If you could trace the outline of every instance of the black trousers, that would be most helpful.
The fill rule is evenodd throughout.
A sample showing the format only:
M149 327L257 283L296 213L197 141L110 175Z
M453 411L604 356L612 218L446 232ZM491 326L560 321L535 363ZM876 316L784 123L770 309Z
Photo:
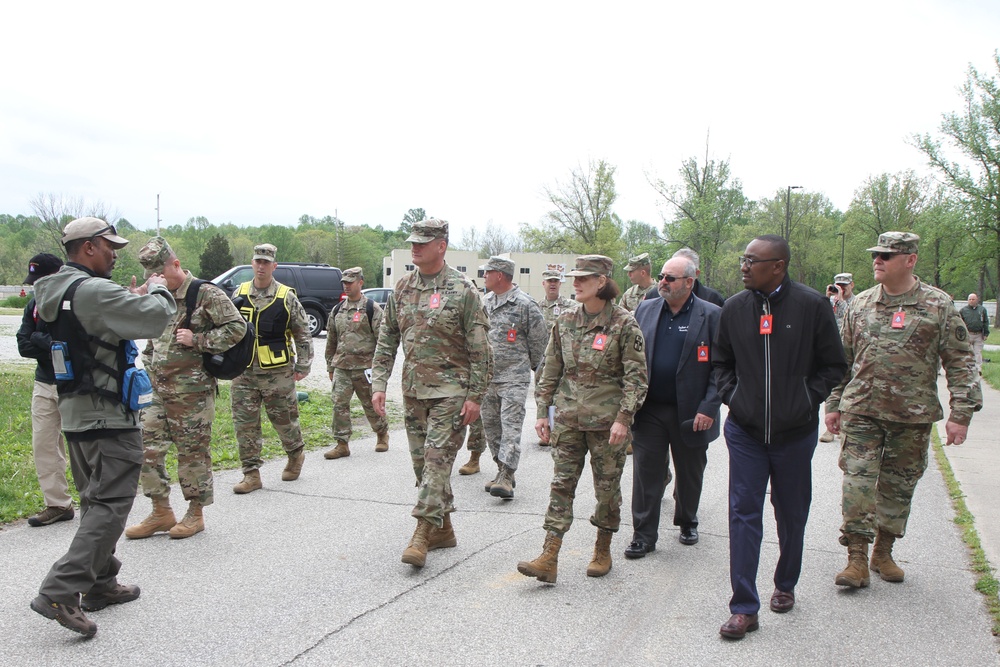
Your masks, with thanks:
M680 433L680 423L676 405L648 404L636 414L632 428L633 442L633 482L632 507L634 538L653 545L657 542L661 503L664 494L668 452L673 460L675 472L674 481L674 525L696 527L698 523L697 513L700 502L705 468L707 464L707 445L691 447L683 443Z

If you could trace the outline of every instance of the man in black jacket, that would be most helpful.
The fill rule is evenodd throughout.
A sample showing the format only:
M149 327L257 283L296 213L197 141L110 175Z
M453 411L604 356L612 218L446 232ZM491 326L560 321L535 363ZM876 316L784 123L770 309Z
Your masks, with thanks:
M731 618L719 630L724 637L738 639L758 627L759 598L756 583L762 537L763 504L769 480L778 533L780 553L774 577L775 587L769 608L779 614L793 609L795 588L801 569L804 533L811 500L811 459L817 443L819 406L845 375L847 366L834 315L827 300L815 290L790 280L787 274L790 252L787 242L777 235L755 237L739 260L745 291L730 298L723 307L713 363L717 371L718 392L730 409L724 431L730 455L730 574L733 593L730 603Z

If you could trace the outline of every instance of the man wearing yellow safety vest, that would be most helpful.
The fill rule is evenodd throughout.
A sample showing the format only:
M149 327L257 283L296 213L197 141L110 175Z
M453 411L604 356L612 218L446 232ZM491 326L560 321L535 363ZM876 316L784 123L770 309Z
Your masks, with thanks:
M263 487L260 476L262 439L260 411L263 404L289 458L280 478L284 481L293 481L299 477L305 455L300 426L295 382L304 379L310 371L312 352L311 335L305 312L293 289L274 280L273 273L276 266L276 246L269 244L255 245L253 258L254 280L242 284L233 294L233 300L246 320L256 325L257 339L253 362L247 371L233 381L231 391L233 419L244 477L233 489L236 494L246 494Z

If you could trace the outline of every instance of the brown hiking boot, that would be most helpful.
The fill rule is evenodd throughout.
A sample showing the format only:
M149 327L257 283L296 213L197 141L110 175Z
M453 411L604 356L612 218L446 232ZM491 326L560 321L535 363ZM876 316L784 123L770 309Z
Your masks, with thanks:
M87 617L79 607L66 605L53 602L47 596L39 594L30 604L31 609L37 613L49 619L55 620L63 626L88 638L93 637L97 631L97 625Z
M562 538L551 532L547 532L543 546L542 554L533 561L521 561L517 564L517 568L520 573L546 583L555 583L557 578L558 555L562 544Z
M480 473L480 467L479 460L482 453L478 451L470 451L470 457L468 462L459 468L459 475L470 475Z
M490 494L495 497L499 497L503 499L509 500L513 498L514 476L514 471L504 464L500 464L500 469L496 481L491 485Z
M433 527L428 537L427 551L443 548L449 548L458 546L450 518L450 514L445 514L442 528Z
M91 612L103 609L109 605L126 603L140 598L140 590L138 586L134 585L130 585L116 584L115 587L104 591L98 591L92 590L82 596L81 604L81 608L85 611Z
M868 543L866 538L860 535L847 534L849 560L848 566L836 576L835 585L856 588L869 587L870 577L868 565Z
M401 561L419 568L425 565L430 533L437 526L422 518L418 518L417 526L408 547L404 550Z
M389 435L388 430L377 433L377 441L375 451L380 453L388 451L389 447Z
M337 458L348 457L351 455L347 441L338 440L336 446L324 453L324 458L328 460L339 459Z
M905 573L894 561L892 557L892 548L895 540L895 536L879 528L873 547L870 564L871 571L879 574L882 580L895 583L903 582Z
M169 531L176 523L176 519L169 502L169 497L152 497L153 508L152 513L141 522L124 530L127 539L142 539L147 538L159 532Z
M492 486L500 480L501 472L498 468L498 471L494 478L490 481L485 483L484 488L487 493L491 493Z
M169 530L169 537L173 539L182 539L193 536L195 534L204 531L203 508L202 504L198 500L193 500L189 502L189 507L183 519Z
M262 488L262 484L259 471L255 469L244 473L244 477L242 481L233 486L233 491L237 494L246 494Z
M288 455L288 461L282 473L281 477L282 481L293 481L298 479L304 462L305 454L303 446L297 453Z
M28 525L34 527L38 527L50 525L57 522L72 520L74 517L74 510L72 505L64 508L58 507L46 507L46 509L34 516L28 518Z
M612 563L610 547L613 534L610 530L599 528L592 560L588 566L587 571L587 576L594 577L598 577L605 576L612 569Z

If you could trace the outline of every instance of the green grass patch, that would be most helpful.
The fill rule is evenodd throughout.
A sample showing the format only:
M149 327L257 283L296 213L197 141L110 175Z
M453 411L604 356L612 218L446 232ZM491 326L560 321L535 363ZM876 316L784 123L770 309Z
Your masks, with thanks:
M0 370L0 384L4 389L0 394L0 510L0 524L28 517L44 509L44 503L37 479L31 446L31 422L30 407L35 367L8 365ZM216 398L216 415L213 423L212 450L213 469L231 469L240 467L239 450L236 441L231 412L230 382L220 382L220 395ZM331 428L332 416L332 403L329 391L309 391L309 400L299 402L300 424L307 450L329 447L333 440ZM264 440L262 455L265 459L284 458L285 454L278 437L262 408L262 428ZM357 397L352 399L351 414L356 438L370 435L370 427ZM390 429L403 427L402 406L390 402L387 407ZM177 479L176 451L172 449L167 455L166 468L174 483ZM71 482L70 489L75 501L79 502L75 487Z
M1000 345L1000 329L995 328L991 328L990 334L987 338L985 342L988 344Z
M24 307L18 308L14 308L4 307L0 306L0 315L13 316L19 316L23 315Z
M982 374L983 378L989 385L995 389L1000 390L1000 352L994 351L984 351L983 356L984 362L982 366Z
M27 304L31 297L27 295L23 297L14 295L6 298L0 301L0 307L9 308L22 312L24 308Z
M984 602L993 620L992 631L993 636L1000 636L1000 585L982 547L973 516L969 511L964 499L964 494L945 453L936 429L932 429L931 436L936 461L943 474L956 515L954 520L962 529L963 538L970 552L973 571L979 576L974 588L984 596Z

